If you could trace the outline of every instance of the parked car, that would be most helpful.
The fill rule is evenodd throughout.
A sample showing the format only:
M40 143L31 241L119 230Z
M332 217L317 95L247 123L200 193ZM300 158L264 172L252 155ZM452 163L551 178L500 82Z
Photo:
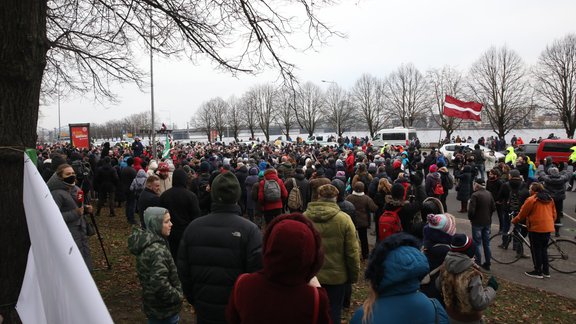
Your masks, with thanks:
M318 144L322 146L326 146L337 147L338 145L334 136L326 135L313 135L309 137L308 137L305 142L307 144Z
M529 157L532 162L537 163L536 156L539 144L537 143L526 143L528 144L523 144L519 145L515 152L518 154L522 153L525 155Z
M473 151L476 144L472 143L449 143L451 144L446 144L442 146L439 150L445 157L447 161L451 162L454 158L454 153L458 148L462 148L464 153ZM484 154L485 158L489 156L492 150L484 146L480 145L480 148ZM501 159L504 159L505 155L499 152L494 152L494 157L495 155L497 161Z

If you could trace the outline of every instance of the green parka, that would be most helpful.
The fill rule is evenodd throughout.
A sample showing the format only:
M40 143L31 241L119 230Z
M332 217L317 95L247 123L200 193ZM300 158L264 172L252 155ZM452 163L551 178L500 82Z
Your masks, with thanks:
M348 282L352 283L358 280L360 269L360 251L356 229L349 215L341 211L338 205L334 202L315 201L308 204L308 209L303 213L307 217L314 223L316 228L321 234L325 257L324 264L317 275L320 284L337 285Z

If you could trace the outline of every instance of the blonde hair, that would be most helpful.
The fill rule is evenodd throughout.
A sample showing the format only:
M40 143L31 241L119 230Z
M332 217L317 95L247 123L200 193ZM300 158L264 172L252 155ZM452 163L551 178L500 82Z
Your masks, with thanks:
M376 292L371 288L368 296L364 302L363 307L363 313L362 322L363 324L367 324L373 322L373 307L376 301L377 297L378 297Z
M377 192L383 192L388 194L391 193L391 185L387 178L383 178L379 180Z

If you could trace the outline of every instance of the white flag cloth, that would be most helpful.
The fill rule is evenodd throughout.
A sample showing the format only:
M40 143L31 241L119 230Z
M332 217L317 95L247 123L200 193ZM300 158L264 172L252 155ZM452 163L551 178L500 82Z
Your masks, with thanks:
M113 323L112 319L90 274L79 251L47 186L29 157L25 155L24 169L23 198L27 223L31 244L24 280L16 308L21 319L24 324L60 324L85 323L104 324Z

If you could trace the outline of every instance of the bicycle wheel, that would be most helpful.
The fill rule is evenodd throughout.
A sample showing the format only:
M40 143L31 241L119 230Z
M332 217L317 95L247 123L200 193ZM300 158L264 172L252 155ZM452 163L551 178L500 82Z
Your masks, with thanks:
M567 273L567 274L576 272L576 242L570 240L564 239L559 239L550 242L547 248L549 263L550 267L555 270L562 273Z
M497 233L490 238L491 258L498 263L503 264L510 264L520 260L521 254L519 255L515 249L514 250L512 239L513 235L507 235L505 236L501 233Z

